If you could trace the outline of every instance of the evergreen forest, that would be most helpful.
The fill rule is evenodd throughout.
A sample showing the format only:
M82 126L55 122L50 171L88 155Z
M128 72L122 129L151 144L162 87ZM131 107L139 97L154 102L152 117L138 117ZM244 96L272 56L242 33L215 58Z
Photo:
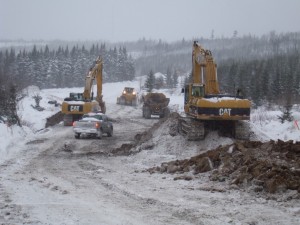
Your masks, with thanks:
M99 55L103 58L103 70L104 82L115 82L132 80L143 75L152 75L158 71L166 75L166 80L153 81L155 84L150 84L151 88L173 88L184 85L177 81L177 77L185 77L185 82L188 82L187 76L191 73L192 45L195 39L204 48L210 50L218 66L218 77L221 91L228 93L233 93L239 88L246 97L252 100L255 106L269 104L286 105L300 102L300 33L281 33L271 32L260 37L251 35L240 37L236 34L230 38L196 38L192 40L182 40L170 43L159 40L148 40L144 38L134 42L114 43L98 43L88 42L71 45L67 42L61 43L55 41L42 44L34 44L29 47L0 47L0 116L11 114L15 111L15 104L18 100L18 92L27 86L34 85L42 89L47 88L82 87L84 83L84 77Z

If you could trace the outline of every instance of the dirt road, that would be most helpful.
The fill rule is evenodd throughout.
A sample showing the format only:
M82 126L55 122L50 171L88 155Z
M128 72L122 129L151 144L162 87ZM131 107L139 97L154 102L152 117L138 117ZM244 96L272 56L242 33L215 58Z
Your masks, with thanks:
M214 133L209 135L203 142L188 142L181 136L169 136L170 120L160 122L156 117L148 120L142 118L141 108L115 105L111 104L107 113L115 120L113 137L105 137L101 140L93 139L75 139L71 127L64 127L60 124L45 130L37 136L35 140L28 142L19 156L0 165L0 224L114 224L131 224L135 225L146 224L152 225L167 224L265 224L300 224L300 206L298 198L287 201L285 198L274 200L257 197L251 193L227 188L220 182L213 182L208 179L209 174L197 174L190 180L174 180L175 175L166 173L148 173L148 169L156 166L160 166L163 162L190 157L223 144L233 143L231 139L219 137Z

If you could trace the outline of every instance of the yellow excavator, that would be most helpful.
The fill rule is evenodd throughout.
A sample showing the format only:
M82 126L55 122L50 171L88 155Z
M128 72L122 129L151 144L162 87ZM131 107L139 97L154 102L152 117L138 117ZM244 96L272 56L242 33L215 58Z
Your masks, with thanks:
M208 130L217 130L226 135L232 136L238 139L248 139L250 132L248 123L245 123L244 120L250 120L250 112L251 104L250 100L243 98L239 89L235 95L221 94L217 77L217 66L210 51L204 49L195 41L193 45L192 60L192 82L185 86L182 91L184 94L184 110L187 116L180 119L180 131L186 135L188 140L199 140L204 139Z
M72 126L73 122L81 118L83 114L90 112L99 112L106 113L106 106L103 100L102 89L102 77L103 63L102 58L98 57L94 64L90 69L85 78L85 85L83 93L70 93L69 97L64 99L64 101L62 104L62 114L64 114L63 122L65 126ZM97 95L94 100L93 85L94 80L96 80L97 86Z

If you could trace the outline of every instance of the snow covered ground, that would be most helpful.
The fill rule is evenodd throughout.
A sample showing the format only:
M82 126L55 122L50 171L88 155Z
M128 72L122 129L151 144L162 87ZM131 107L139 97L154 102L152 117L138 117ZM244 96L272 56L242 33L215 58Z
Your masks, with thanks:
M274 202L263 199L256 199L244 193L231 191L227 193L202 191L208 187L202 178L188 182L184 181L178 181L176 187L172 178L167 175L142 173L139 172L166 161L186 158L207 150L226 144L231 144L233 139L220 137L214 133L209 134L200 144L185 142L181 136L170 137L163 126L153 134L153 138L142 146L142 151L132 156L108 157L92 158L93 154L106 155L106 149L117 148L123 143L128 143L135 138L129 135L134 130L142 131L150 128L156 120L144 120L141 116L141 108L116 106L116 100L125 86L135 87L140 92L140 80L130 82L110 83L104 84L103 89L104 99L107 105L108 112L116 121L116 134L112 141L105 139L101 142L102 149L99 153L99 142L90 140L83 140L75 141L70 127L66 128L61 125L53 128L44 129L47 117L59 112L61 108L47 102L55 100L60 103L71 92L83 92L82 88L49 89L40 90L35 87L30 87L25 91L26 97L20 102L18 112L23 124L21 128L16 126L8 127L0 122L0 172L0 189L4 200L0 204L0 210L5 213L0 215L0 222L8 222L12 224L37 224L300 224L300 204L294 205L290 203ZM281 113L279 109L267 110L262 108L252 111L250 124L256 140L266 141L273 139L300 141L300 131L296 124L300 119L300 112L295 106L293 110L294 121L281 124L278 118ZM173 111L183 113L183 96L179 89L162 91L170 98L170 106ZM34 110L31 105L36 105L33 97L39 94L42 98L40 106L46 108L42 112ZM83 150L89 148L94 150L89 155L80 158ZM73 156L68 152L68 148L72 148ZM74 161L81 169L74 167ZM129 130L123 131L127 125ZM8 208L14 209L13 214ZM46 154L50 157L43 158Z
M0 162L10 157L12 153L17 152L16 143L24 143L35 135L36 132L45 128L46 118L60 111L60 107L56 107L52 104L48 104L48 101L52 101L56 100L58 103L62 103L63 99L68 96L70 92L83 92L83 88L48 89L40 90L36 86L32 86L23 91L26 96L18 105L18 114L22 122L23 127L21 128L16 126L8 127L4 124L0 122L0 153L1 157ZM116 103L116 99L121 95L124 86L133 87L139 90L139 95L144 91L140 91L140 86L141 82L144 82L144 77L135 81L104 84L103 89L104 97L104 101L108 103ZM163 90L167 97L170 97L170 106L174 111L183 112L183 97L179 90ZM43 111L38 111L31 107L36 105L34 98L33 97L37 95L41 96L40 106L46 109Z
M26 141L26 138L31 138L36 132L45 128L46 118L60 111L60 107L56 107L52 104L48 104L48 101L56 100L57 102L61 103L66 96L71 92L83 92L82 88L47 89L40 90L36 87L30 87L24 91L26 96L19 104L18 109L18 113L23 125L22 128L16 126L8 127L4 124L0 122L0 150L1 160L6 159L9 154L16 151L15 144L21 142L21 140ZM300 107L294 106L292 114L295 119L291 122L286 122L282 124L278 118L282 113L278 108L272 110L261 107L261 108L252 110L250 123L252 128L260 136L262 141L267 141L271 139L275 140L280 139L285 141L289 140L300 141ZM138 80L130 82L108 83L103 86L104 100L108 103L115 103L117 98L125 86L135 87L141 95L140 87L140 83L145 80ZM164 93L170 98L170 106L172 110L183 114L183 96L180 89L173 89L171 90L158 90ZM32 98L36 95L40 95L42 98L40 105L46 109L41 112L33 109L32 105L35 106L35 100Z

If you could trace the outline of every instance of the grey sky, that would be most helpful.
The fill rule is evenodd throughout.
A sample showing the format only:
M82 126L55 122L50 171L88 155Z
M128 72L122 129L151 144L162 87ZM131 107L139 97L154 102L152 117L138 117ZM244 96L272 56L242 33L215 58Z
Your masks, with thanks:
M234 30L238 30L238 35L253 34L260 36L274 30L278 33L300 31L300 0L0 0L0 39L16 39L35 40L39 39L50 40L56 39L69 40L99 40L120 41L136 40L143 38L161 39L165 41L172 41L197 37L210 37L213 29L216 37L231 37Z

